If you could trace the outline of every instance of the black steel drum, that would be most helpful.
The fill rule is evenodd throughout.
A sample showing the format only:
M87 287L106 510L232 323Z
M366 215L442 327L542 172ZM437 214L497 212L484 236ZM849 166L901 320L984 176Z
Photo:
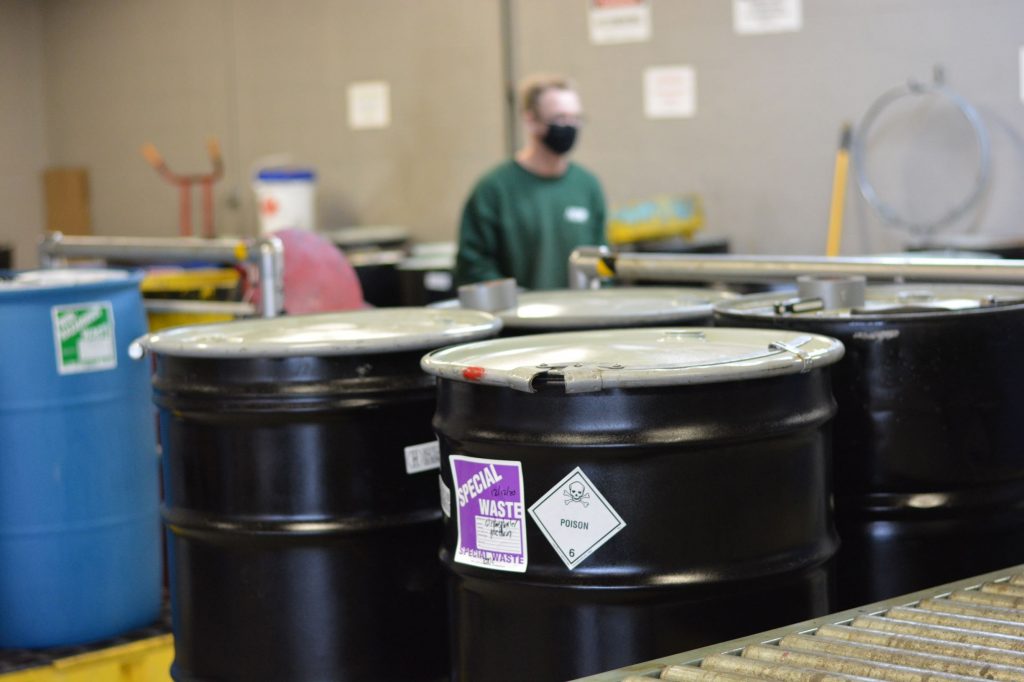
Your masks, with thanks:
M397 268L406 255L401 251L364 251L350 254L348 258L355 270L360 282L364 300L373 306L380 307L396 307L402 304L401 284Z
M372 225L346 227L326 231L325 235L343 252L354 268L361 285L364 300L375 307L393 307L402 305L401 285L397 267L407 256L409 232L402 226Z
M1024 431L1020 424L1020 406L1024 401L1024 364L1018 343L1024 332L1024 288L956 285L894 285L868 287L864 305L824 309L812 299L800 300L778 294L744 298L716 306L716 325L759 326L826 334L843 340L848 353L834 371L834 389L839 408L834 429L836 521L842 544L837 560L840 609L857 606L1024 561Z
M0 270L7 270L13 268L13 246L4 243L0 243Z
M425 305L451 298L455 295L454 272L457 249L456 244L442 242L415 245L411 256L397 266L402 304L409 306Z
M837 546L830 512L828 423L835 409L824 367L842 357L842 345L825 337L765 331L655 328L525 336L464 345L427 354L422 366L440 377L435 426L441 441L442 506L446 515L442 559L450 574L454 681L565 680L821 614L831 609L828 561Z
M697 287L617 287L591 290L558 290L525 292L518 294L515 307L495 312L503 322L502 336L599 329L664 326L669 325L706 326L711 324L713 303L733 299L733 294ZM461 305L457 298L431 304L439 308L457 308Z
M155 400L160 409L175 651L172 676L180 682L320 682L328 680L437 680L448 670L443 582L436 555L442 527L437 502L437 445L430 424L435 402L434 382L418 369L423 350L495 334L501 323L483 312L395 309L247 321L174 329L149 336L143 343L155 356Z

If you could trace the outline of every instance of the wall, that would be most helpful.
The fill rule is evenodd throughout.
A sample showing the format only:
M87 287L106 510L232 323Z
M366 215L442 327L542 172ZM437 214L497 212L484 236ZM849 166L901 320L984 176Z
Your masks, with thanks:
M229 168L237 165L237 152L231 147L230 96L233 78L230 43L224 38L230 9L226 2L197 0L153 1L98 0L87 2L49 2L44 4L44 48L47 60L47 133L52 163L87 167L90 176L93 231L101 235L177 235L177 192L148 167L138 150L146 141L155 143L174 170L196 172L208 169L204 140L215 135L225 143ZM218 206L224 208L223 192Z
M10 242L15 246L15 267L30 267L36 263L36 246L44 221L41 173L47 163L47 153L44 134L43 55L41 47L42 14L35 0L0 0L0 125L0 242Z
M709 230L731 236L735 250L768 253L824 253L834 157L842 121L856 122L878 95L912 77L930 81L933 64L943 64L949 84L982 110L993 141L994 180L984 206L953 228L1024 237L1018 218L1024 209L1022 135L1024 116L1019 90L1018 50L1024 43L1024 4L1018 0L804 0L804 28L801 32L741 37L732 30L732 3L725 0L652 0L653 33L651 42L598 47L589 43L584 2L515 1L516 71L557 70L576 77L592 122L586 129L578 156L602 177L610 199L627 200L663 192L698 191L705 198ZM883 197L908 216L923 219L939 215L969 192L977 163L975 137L947 102L937 99L888 109L868 143L869 175ZM648 120L642 113L642 72L646 66L689 64L697 70L698 111L692 120ZM900 247L903 235L883 226L850 182L843 253L878 252Z
M252 233L255 223L248 183L252 163L265 154L286 151L319 170L322 224L407 224L419 240L453 238L461 202L476 176L506 153L500 0L177 0L171 3L154 0L45 0L43 10L48 145L52 163L85 164L92 170L94 223L100 234L175 234L177 194L146 167L137 150L144 141L156 142L175 169L204 169L203 139L213 133L224 142L229 176L218 188L218 222L227 232ZM586 1L511 0L513 73L562 70L578 79L590 118L577 157L600 175L611 201L632 200L663 192L696 191L705 197L709 231L728 235L737 251L815 253L823 252L835 149L843 121L857 122L877 95L911 77L929 79L934 63L945 66L948 82L981 109L993 142L994 180L982 206L954 227L998 235L1019 235L1024 169L1018 50L1024 43L1024 3L1017 0L804 0L804 28L801 32L749 37L734 34L729 0L652 0L654 31L649 43L607 46L589 44ZM949 208L970 186L977 158L973 138L946 102L934 101L895 108L868 143L871 172L881 193L906 214L924 219ZM698 113L689 120L647 120L642 113L642 71L649 65L691 64L698 72ZM350 131L346 125L345 92L349 82L382 78L392 83L393 126L383 131ZM883 226L849 183L844 254L899 249L904 235Z
M476 0L370 0L281 3L276 0L238 0L235 5L239 100L238 133L243 160L284 149L317 167L321 174L321 215L325 225L394 224L410 226L421 240L452 238L457 212L477 173L500 157L503 143L497 133L502 124L498 4ZM388 129L353 131L347 127L346 85L353 81L384 80L391 84L392 125Z
M52 0L45 4L45 48L48 62L47 125L54 162L88 165L93 179L94 229L101 234L174 235L177 231L177 193L146 166L137 149L147 140L157 145L173 170L198 171L206 168L204 140L212 134L222 140L228 176L217 188L217 221L222 233L249 234L256 230L249 180L254 163L266 155L286 151L295 161L314 165L319 173L321 226L329 228L355 224L397 224L409 226L420 240L452 238L456 213L475 175L502 155L502 110L497 3L474 0L304 0L292 3L269 0L92 1ZM391 84L392 125L385 130L353 131L347 127L347 84L361 80L388 80Z

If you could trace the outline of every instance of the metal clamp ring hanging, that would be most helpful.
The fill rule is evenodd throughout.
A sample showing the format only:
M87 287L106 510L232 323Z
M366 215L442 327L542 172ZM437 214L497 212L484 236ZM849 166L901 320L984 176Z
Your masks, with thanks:
M863 197L887 224L907 229L916 234L925 235L958 219L975 207L987 188L991 174L991 149L987 131L977 110L963 97L944 85L941 70L936 68L935 82L928 84L914 80L883 93L868 109L857 128L852 147L852 159L859 188ZM869 131L885 108L903 97L935 93L949 100L959 111L971 127L977 140L979 156L979 165L973 188L965 200L936 219L929 221L916 221L901 217L893 207L882 201L866 174L865 146Z

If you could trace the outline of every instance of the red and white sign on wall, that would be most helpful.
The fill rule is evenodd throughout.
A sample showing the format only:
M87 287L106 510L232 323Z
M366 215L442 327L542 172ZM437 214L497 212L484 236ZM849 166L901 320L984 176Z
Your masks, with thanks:
M595 44L616 44L638 42L648 42L651 38L651 9L649 0L591 0L589 11L589 29L591 42Z
M696 93L696 73L692 65L648 67L644 72L644 108L646 117L654 119L691 118L696 115L697 104Z

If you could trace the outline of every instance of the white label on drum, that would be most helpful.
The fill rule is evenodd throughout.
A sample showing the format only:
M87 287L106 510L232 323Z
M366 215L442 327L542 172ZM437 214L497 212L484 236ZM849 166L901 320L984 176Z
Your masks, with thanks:
M451 517L451 491L445 484L440 475L438 477L440 496L440 504L443 514L447 517Z
M567 567L572 570L626 526L624 521L578 466L529 508L531 516Z
M432 470L436 470L440 468L440 446L438 440L434 440L424 443L408 446L404 449L405 463L407 474L414 474Z
M108 301L98 301L51 307L51 312L58 371L61 375L114 369L118 365L115 342L115 325L112 304Z
M453 285L453 273L446 271L430 271L424 274L424 288L429 291L442 292L449 291Z

